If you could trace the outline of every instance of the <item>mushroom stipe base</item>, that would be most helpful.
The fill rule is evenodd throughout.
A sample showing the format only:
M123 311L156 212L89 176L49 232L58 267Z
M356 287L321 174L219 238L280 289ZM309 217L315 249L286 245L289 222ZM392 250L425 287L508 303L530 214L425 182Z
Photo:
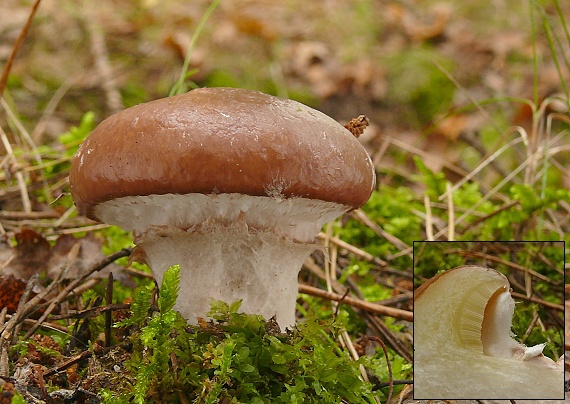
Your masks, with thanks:
M295 309L298 286L297 276L306 258L317 248L314 239L325 222L332 220L349 209L344 205L301 198L281 199L233 194L205 195L201 194L169 195L119 198L96 207L102 220L117 223L123 228L134 232L137 246L135 258L148 264L159 284L166 269L178 263L181 269L180 294L175 308L193 324L197 317L206 317L212 299L229 302L242 299L241 312L259 314L268 319L275 316L282 330L295 324Z
M242 221L227 225L221 224L208 226L208 231L200 230L184 235L160 237L138 244L138 248L144 251L145 261L152 269L158 283L162 283L162 275L171 265L180 264L180 296L174 308L193 323L197 317L204 317L210 309L211 299L222 300L229 303L242 298L241 312L259 314L268 319L275 316L282 330L295 324L295 305L298 288L297 275L304 261L315 248L312 244L294 242L266 231L250 231L246 223Z

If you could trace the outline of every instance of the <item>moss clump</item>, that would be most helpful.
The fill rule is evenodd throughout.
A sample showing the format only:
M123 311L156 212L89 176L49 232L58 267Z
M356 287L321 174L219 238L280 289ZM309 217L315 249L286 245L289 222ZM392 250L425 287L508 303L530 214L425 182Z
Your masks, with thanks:
M150 316L152 291L148 288L140 288L131 307L133 315L117 325L136 328L132 335L133 353L126 366L136 381L135 385L120 391L103 391L106 402L150 402L159 399L163 402L236 403L335 403L344 400L353 403L369 403L382 393L374 392L371 383L361 380L359 368L361 361L354 362L336 344L324 330L339 332L339 325L332 322L324 324L311 320L291 331L282 334L274 321L265 321L261 316L238 313L240 301L230 305L214 300L209 316L215 320L190 327L173 307L178 294L179 270L176 266L170 268L165 275L158 300L158 310Z

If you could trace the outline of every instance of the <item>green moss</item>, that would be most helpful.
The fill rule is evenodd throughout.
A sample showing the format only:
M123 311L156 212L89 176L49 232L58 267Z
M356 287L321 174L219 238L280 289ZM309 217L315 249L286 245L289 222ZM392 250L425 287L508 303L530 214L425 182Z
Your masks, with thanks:
M140 328L132 337L134 351L127 367L133 374L137 384L125 391L103 393L106 402L150 402L156 399L173 403L180 402L179 392L189 401L201 403L214 403L226 399L234 403L338 403L344 400L353 403L373 403L375 397L383 397L382 393L372 391L372 385L362 380L359 371L359 364L379 365L379 357L354 361L335 344L334 338L344 326L347 316L339 316L338 320L322 322L310 317L295 329L286 333L276 332L274 321L265 321L261 316L238 313L240 301L230 305L214 300L209 316L216 320L197 326L188 326L180 314L172 309L177 296L179 280L177 266L166 271L158 302L159 311L149 317L151 290L147 288L139 289L132 307L133 316L117 326L136 326ZM410 368L400 371L409 374Z

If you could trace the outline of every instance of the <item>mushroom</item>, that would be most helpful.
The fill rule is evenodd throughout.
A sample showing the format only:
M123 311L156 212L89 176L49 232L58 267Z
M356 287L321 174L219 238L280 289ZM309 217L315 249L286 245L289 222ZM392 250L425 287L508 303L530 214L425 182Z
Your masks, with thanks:
M316 247L315 238L323 224L366 202L375 186L375 171L369 156L357 139L346 128L322 113L297 102L243 89L219 88L202 88L180 95L134 106L107 118L82 143L72 163L70 174L71 192L79 212L87 217L132 231L137 247L133 253L137 259L148 264L159 284L167 267L177 264L181 267L180 295L175 308L192 323L199 317L206 317L212 299L231 301L242 299L241 311L262 315L268 319L274 316L282 330L295 324L295 307L298 288L297 275L304 261Z
M439 274L427 281L414 292L414 399L564 399L564 381L563 366L542 354L545 343L529 348L514 339L511 329L515 304L510 293L510 286L506 277L493 269L476 266L463 266Z

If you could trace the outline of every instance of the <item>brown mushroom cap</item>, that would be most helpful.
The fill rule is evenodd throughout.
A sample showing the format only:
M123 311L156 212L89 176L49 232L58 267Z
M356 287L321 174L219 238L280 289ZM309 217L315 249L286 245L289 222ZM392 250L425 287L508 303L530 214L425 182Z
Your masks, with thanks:
M297 102L243 89L219 88L201 88L181 95L141 104L118 113L104 120L85 140L72 163L70 175L71 191L79 211L86 216L97 219L93 209L97 204L125 196L202 193L206 194L229 193L286 198L300 197L337 203L352 207L362 206L368 199L375 185L374 169L368 154L351 133L337 122L322 113Z

